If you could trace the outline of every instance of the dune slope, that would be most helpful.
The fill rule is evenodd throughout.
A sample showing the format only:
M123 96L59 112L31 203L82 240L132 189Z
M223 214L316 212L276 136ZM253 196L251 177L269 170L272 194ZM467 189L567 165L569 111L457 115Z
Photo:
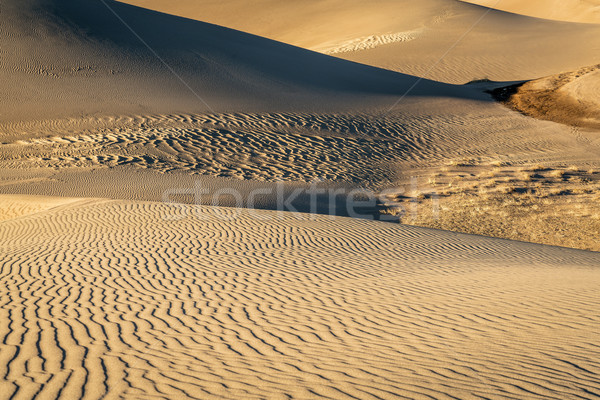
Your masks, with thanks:
M532 117L572 125L576 127L600 129L600 65L596 65L531 81L522 85L496 90L496 95L508 105L514 109Z
M299 219L297 215L194 206L185 219L180 209L159 204L81 199L80 203L1 222L0 317L8 323L0 325L0 388L7 396L65 398L129 397L134 398L416 398L575 398L600 393L597 377L600 372L598 294L600 256L596 254L359 220L318 217Z
M467 2L495 8L501 10L540 18L544 18L562 21L578 22L583 23L600 23L600 0L530 0L526 1L516 0L465 0Z
M571 24L522 16L454 0L382 0L375 3L356 0L308 0L301 3L270 0L249 3L239 0L220 2L208 0L182 0L175 2L160 0L124 0L128 3L221 25L333 55L362 63L445 82L462 83L485 78L498 81L512 81L536 78L578 68L600 62L600 25ZM551 2L561 15L567 15L575 2L593 11L593 7L574 0L570 2ZM521 8L534 7L539 10L553 8L542 6L543 1L520 1ZM251 12L254 18L246 18Z
M454 187L463 190L454 180L466 180L445 167L462 159L487 166L508 163L518 168L542 162L551 170L574 164L586 170L598 167L600 148L597 135L568 127L524 117L496 103L483 91L505 84L484 81L462 86L438 83L338 59L227 28L139 8L119 2L56 0L5 1L2 8L0 75L4 82L0 100L0 192L144 200L160 200L167 189L194 187L195 175L210 180L210 188L243 186L246 194L257 180L271 189L277 181L308 184L317 181L381 190L389 187L405 196L413 176L428 182L436 173ZM440 65L441 79L450 80L455 72L471 74L476 67L499 73L498 66L519 69L519 78L533 71L522 66L539 56L544 68L553 69L561 65L548 62L547 55L571 64L599 53L580 49L586 38L593 50L597 27L537 20L452 1L428 0L421 2L383 1L378 9L353 1L340 8L338 2L307 2L303 8L292 2L263 1L257 20L272 12L274 32L287 27L294 36L295 18L306 17L303 37L316 37L313 45L346 43L347 57L380 53L385 61L400 55L417 61L401 65L427 67L421 56L432 57L468 28L486 13L483 20ZM193 9L211 18L217 14L228 27L248 20L248 4L199 1ZM310 15L316 15L315 25L329 27L323 37L313 31ZM186 14L193 4L183 1L168 4ZM497 63L488 58L490 51L507 62ZM264 208L273 208L273 196L262 201ZM146 6L166 7L168 3L149 2ZM546 45L552 41L558 50L549 52ZM318 42L330 34L332 43ZM344 36L357 26L355 35ZM134 178L142 170L144 179ZM229 7L240 6L236 13Z
M294 204L304 211L350 215L345 195L355 188L388 189L389 204L367 205L364 217L409 205L440 213L439 195L490 216L489 204L472 204L466 196L488 190L534 194L534 185L550 193L556 179L560 197L566 181L581 193L577 199L591 199L598 171L531 166L573 163L591 170L600 166L600 134L524 116L499 104L485 91L512 84L485 80L458 86L475 78L520 81L600 62L600 26L540 20L451 0L381 0L375 3L355 0L258 1L158 0L3 0L0 12L0 334L0 397L14 398L381 399L404 398L555 399L600 397L599 254L365 220L259 210L280 208L280 195L300 192ZM597 102L597 71L570 74L551 92ZM589 215L578 211L580 220L564 213L551 225L585 235L598 225L576 226ZM248 209L203 206L218 192L242 196ZM338 199L308 196L314 182L343 193ZM497 216L501 229L519 216L503 205ZM169 193L197 205L168 205ZM466 224L450 215L465 228L483 224L468 214ZM574 210L573 197L561 203ZM532 219L539 215L519 206Z
M235 111L320 109L342 109L366 103L374 107L379 100L389 104L389 95L400 95L415 82L416 78L336 59L281 43L210 24L164 14L112 1L42 0L10 1L3 3L1 37L3 54L0 63L0 78L3 83L0 122L100 114L117 114L163 112ZM422 81L413 94L462 95L453 86Z

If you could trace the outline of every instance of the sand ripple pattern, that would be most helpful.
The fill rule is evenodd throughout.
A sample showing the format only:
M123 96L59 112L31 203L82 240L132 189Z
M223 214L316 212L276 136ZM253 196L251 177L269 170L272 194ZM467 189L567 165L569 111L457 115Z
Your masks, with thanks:
M177 212L164 204L118 201L83 201L0 223L0 389L5 398L137 398L259 399L312 398L347 399L424 398L588 398L600 395L600 301L598 294L600 256L592 253L461 235L390 224L323 216L300 220L297 215L255 211L262 219L252 217L249 210L198 208L188 218L168 222L162 217Z
M378 35L372 35L351 40L332 46L324 48L318 48L318 50L326 54L337 54L371 49L388 44L406 42L414 40L423 33L423 29L418 29L418 30Z
M500 124L495 117L480 115L467 121L462 117L454 115L436 116L430 115L394 114L383 117L374 117L370 115L276 113L264 114L157 115L39 122L20 125L0 127L5 133L5 142L0 147L0 167L16 169L31 168L86 168L127 166L164 172L181 171L193 174L261 181L284 181L307 182L323 180L372 186L395 182L402 163L435 163L450 157L479 157L499 152L516 151L533 155L546 153L557 145L546 138L517 133L525 119ZM501 130L489 129L502 124Z
M263 181L301 181L326 180L358 183L379 182L389 179L390 163L407 157L411 149L416 151L421 145L421 139L407 133L405 126L384 121L371 121L369 117L301 114L220 114L206 115L144 116L95 122L97 127L84 129L71 135L65 134L30 140L21 140L11 146L4 147L3 160L22 159L61 168L67 167L128 166L158 170L162 172L185 171L195 174ZM71 121L65 121L71 128L75 129ZM25 127L30 131L36 127Z

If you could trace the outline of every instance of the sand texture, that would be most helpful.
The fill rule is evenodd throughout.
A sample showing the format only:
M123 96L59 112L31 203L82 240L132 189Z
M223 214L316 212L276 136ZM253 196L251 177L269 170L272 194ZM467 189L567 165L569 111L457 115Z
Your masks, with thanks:
M0 278L2 324L0 329L2 392L16 398L44 397L215 398L567 398L586 397L599 392L598 311L599 256L592 253L453 234L390 224L322 216L303 220L294 215L260 212L261 221L247 211L195 207L186 219L165 222L166 217L182 216L177 209L154 203L84 201L59 210L50 210L0 223L3 261Z
M600 1L596 0L530 0L526 1L514 0L467 0L467 2L506 11L508 12L561 21L600 24Z
M284 2L277 0L262 0L257 4L239 0L224 2L204 0L181 0L174 2L159 0L126 0L127 3L220 25L317 51L334 54L344 59L434 80L459 84L485 78L497 81L512 81L537 78L594 64L600 63L600 24L566 24L562 21L547 20L548 13L553 13L559 19L575 20L588 18L592 21L600 22L600 11L597 0L531 0L525 1L497 0L466 2L451 0L380 0L375 3L356 0L306 0L301 2ZM490 9L471 3L478 3L499 9ZM254 18L246 18L251 13Z
M600 129L600 65L585 67L576 71L563 73L528 82L514 89L515 93L505 100L509 106L520 112L536 118L553 121L578 127Z
M597 1L526 1L386 0L224 1L202 0L2 0L0 11L0 399L351 399L586 399L600 396L600 257L598 239L600 232L600 27ZM355 210L354 193L363 199Z

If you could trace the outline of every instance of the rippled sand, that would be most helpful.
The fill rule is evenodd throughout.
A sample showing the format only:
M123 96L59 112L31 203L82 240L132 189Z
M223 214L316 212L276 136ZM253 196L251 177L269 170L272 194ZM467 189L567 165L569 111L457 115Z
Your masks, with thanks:
M264 399L511 398L587 398L600 395L599 254L372 221L407 204L429 207L437 195L446 197L429 211L454 210L442 227L550 243L582 245L594 241L598 213L586 207L597 195L600 135L595 126L509 108L494 99L491 92L519 88L531 104L563 109L560 98L585 105L582 119L596 118L598 72L581 75L581 67L599 64L600 25L538 19L453 0L382 0L375 3L356 0L257 1L159 0L3 0L0 12L0 345L0 398ZM378 198L358 220L327 215L351 215L345 194L367 189ZM200 185L211 194L228 191L252 204L250 209L214 207L195 191ZM279 212L279 188L284 193L302 192L293 206L322 215ZM309 197L311 187L343 192L341 198ZM195 206L168 206L170 192ZM491 209L482 189L496 192ZM530 235L514 236L514 226L522 226ZM573 240L557 243L547 231Z
M158 203L84 200L0 223L0 246L3 256L0 278L1 347L0 366L3 393L16 398L44 397L215 398L547 398L586 397L600 390L597 377L600 372L598 295L600 255L592 253L462 235L372 221L224 208L193 207L186 218L176 209Z

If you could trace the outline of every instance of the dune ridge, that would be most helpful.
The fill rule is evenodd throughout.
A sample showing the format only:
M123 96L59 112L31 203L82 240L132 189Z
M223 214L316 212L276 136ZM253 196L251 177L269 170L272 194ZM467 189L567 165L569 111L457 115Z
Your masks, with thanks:
M356 0L305 1L301 4L271 0L261 0L258 6L239 0L220 3L207 0L181 0L173 3L160 0L126 0L127 3L220 25L317 51L343 49L334 55L348 60L438 81L459 84L485 78L497 81L517 81L555 74L600 62L599 52L588 50L600 48L600 26L596 24L582 24L545 20L512 13L455 0L380 0L377 4ZM543 1L514 2L516 8L531 8L542 12L555 7L559 16L570 15L573 4L579 3L582 9L593 9L580 0L552 1L552 8ZM422 31L411 40L389 41L385 46L371 46L390 33ZM245 18L250 12L255 18ZM484 5L493 6L489 0ZM361 45L351 45L354 40Z
M512 0L464 0L465 2L482 5L488 7L493 7L500 10L542 18L552 19L562 21L585 23L592 23L596 24L600 23L600 1L596 0L550 0L530 0L526 1Z
M252 218L250 210L198 207L181 221L165 221L164 216L178 215L179 209L156 203L99 200L0 223L0 244L4 258L0 272L3 323L0 327L2 391L10 396L68 398L124 397L247 398L395 398L399 397L546 398L583 397L599 392L598 335L598 254L446 233L417 228L358 220L259 212L263 219Z
M390 103L390 97L400 95L412 85L416 78L386 70L350 62L220 26L165 14L114 1L40 0L10 1L3 5L2 16L3 28L0 32L5 53L0 61L0 76L4 83L0 121L5 123L44 119L144 113L187 112L263 112L327 110L336 111L356 109L367 100L373 108ZM451 85L428 81L421 84L414 94L455 93L460 97L464 91ZM18 104L9 99L20 99Z
M494 92L498 98L512 108L532 117L584 128L600 129L600 65L590 66L573 71L542 78L507 88L499 89Z

